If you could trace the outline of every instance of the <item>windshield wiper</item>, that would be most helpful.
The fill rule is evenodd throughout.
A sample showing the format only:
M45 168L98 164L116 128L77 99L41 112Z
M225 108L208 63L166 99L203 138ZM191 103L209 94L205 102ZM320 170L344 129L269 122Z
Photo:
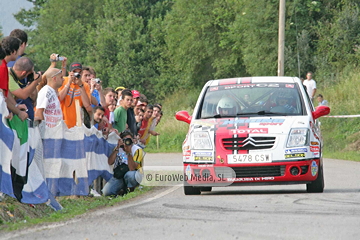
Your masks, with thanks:
M201 117L201 119L205 119L214 118L219 118L223 117L219 114L217 114L213 116Z
M263 110L258 112L255 114L262 115L288 115L285 113L281 112L277 112L265 111Z

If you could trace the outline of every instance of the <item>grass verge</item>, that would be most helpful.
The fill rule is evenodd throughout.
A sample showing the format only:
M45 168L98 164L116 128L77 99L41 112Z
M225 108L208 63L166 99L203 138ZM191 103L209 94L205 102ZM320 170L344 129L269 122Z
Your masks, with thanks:
M7 196L4 201L0 202L0 233L10 231L17 230L33 226L37 224L57 222L71 219L75 216L83 214L91 210L115 205L123 201L134 198L151 190L152 187L145 186L140 189L138 188L133 192L128 194L123 197L107 197L103 196L99 197L91 197L87 196L75 197L59 197L57 199L64 209L60 211L55 211L45 204L32 205L19 203L16 199Z
M360 143L360 123L359 118L334 118L325 117L320 118L322 135L324 140L324 156L328 158L350 160L355 161L359 161ZM358 98L360 90L360 85L357 84L360 71L359 69L355 69L350 72L340 75L335 81L331 82L325 80L320 82L317 86L318 87L317 92L323 95L326 100L328 100L331 111L330 116L353 115L359 114L359 102Z

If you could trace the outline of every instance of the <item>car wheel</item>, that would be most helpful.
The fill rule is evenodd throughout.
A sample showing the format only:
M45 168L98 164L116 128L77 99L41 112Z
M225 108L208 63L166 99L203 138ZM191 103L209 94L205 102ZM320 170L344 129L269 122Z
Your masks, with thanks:
M322 165L319 169L318 176L316 180L308 184L306 184L307 192L312 193L318 193L323 192L324 188L324 184L323 168Z
M212 187L201 187L200 190L202 192L211 192L212 191Z
M187 195L200 195L201 193L200 188L189 186L184 186L184 194Z

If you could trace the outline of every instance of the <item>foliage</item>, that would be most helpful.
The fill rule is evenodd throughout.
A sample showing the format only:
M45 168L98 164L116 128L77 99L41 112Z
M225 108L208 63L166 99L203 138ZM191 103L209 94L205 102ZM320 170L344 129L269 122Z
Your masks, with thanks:
M343 71L352 70L354 67L359 66L359 48L360 26L360 19L358 2L350 1L342 1L342 4L338 3L336 8L332 8L331 11L333 15L333 21L324 21L317 26L316 30L321 41L319 41L316 54L318 56L315 62L318 66L318 75L325 77L329 79L334 79L334 76L338 75Z
M194 86L202 86L207 80L217 78L224 78L236 75L244 75L245 71L238 51L230 43L222 42L223 35L228 31L229 25L236 14L233 10L231 4L224 0L194 0L190 1L176 1L171 11L165 18L166 30L166 35L165 39L167 48L164 54L169 60L163 67L166 78L162 81L179 82L178 86L188 89ZM174 73L171 77L167 72Z
M34 4L34 8L27 11L23 10L16 15L19 22L36 25L36 29L31 34L29 54L35 61L38 69L46 69L48 64L48 56L54 52L67 56L70 62L79 61L95 67L105 86L116 87L120 85L140 90L150 98L164 99L170 93L180 88L185 91L194 87L202 86L209 79L256 75L276 75L277 64L278 13L279 0L244 1L232 0L142 0L95 0L90 4L84 0L31 0ZM286 6L285 75L304 76L308 70L316 72L317 82L333 81L341 73L359 65L358 42L360 29L358 1L353 0L331 1L288 0Z
M36 29L30 33L31 40L29 41L31 45L29 56L34 59L38 69L44 70L48 68L50 54L57 53L67 57L71 63L76 61L85 62L88 47L86 44L88 32L95 27L95 19L93 14L100 15L103 9L99 6L102 1L100 0L91 1L95 4L88 4L88 1L84 0L70 1L72 0L55 1L49 0L40 11L41 15L38 19L38 24Z
M44 4L48 2L48 0L26 0L29 2L33 3L34 7L28 10L22 8L18 13L14 14L15 19L21 24L26 27L30 27L35 26L40 16L40 11L44 5Z
M108 0L103 3L104 17L97 20L98 31L92 33L91 38L89 38L89 45L94 46L90 51L87 59L98 71L109 85L115 87L122 85L132 89L136 89L145 94L151 99L156 95L152 90L159 75L157 63L160 56L159 45L164 44L151 34L151 24L162 18L169 8L169 1L144 1L140 0L128 1Z

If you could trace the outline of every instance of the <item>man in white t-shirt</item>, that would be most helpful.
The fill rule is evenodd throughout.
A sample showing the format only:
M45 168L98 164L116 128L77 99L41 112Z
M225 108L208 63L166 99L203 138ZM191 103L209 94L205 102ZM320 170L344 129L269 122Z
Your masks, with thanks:
M311 99L312 100L313 100L316 92L316 84L315 80L312 79L312 72L308 72L306 76L306 78L303 82L303 85L306 86L307 92L309 96Z
M63 120L63 116L60 103L58 96L58 88L62 86L64 80L62 74L62 70L56 68L52 68L47 70L44 74L47 80L47 84L39 91L38 95L36 108L35 115L35 120L45 120L46 125L51 128L56 126L59 122L59 121Z

